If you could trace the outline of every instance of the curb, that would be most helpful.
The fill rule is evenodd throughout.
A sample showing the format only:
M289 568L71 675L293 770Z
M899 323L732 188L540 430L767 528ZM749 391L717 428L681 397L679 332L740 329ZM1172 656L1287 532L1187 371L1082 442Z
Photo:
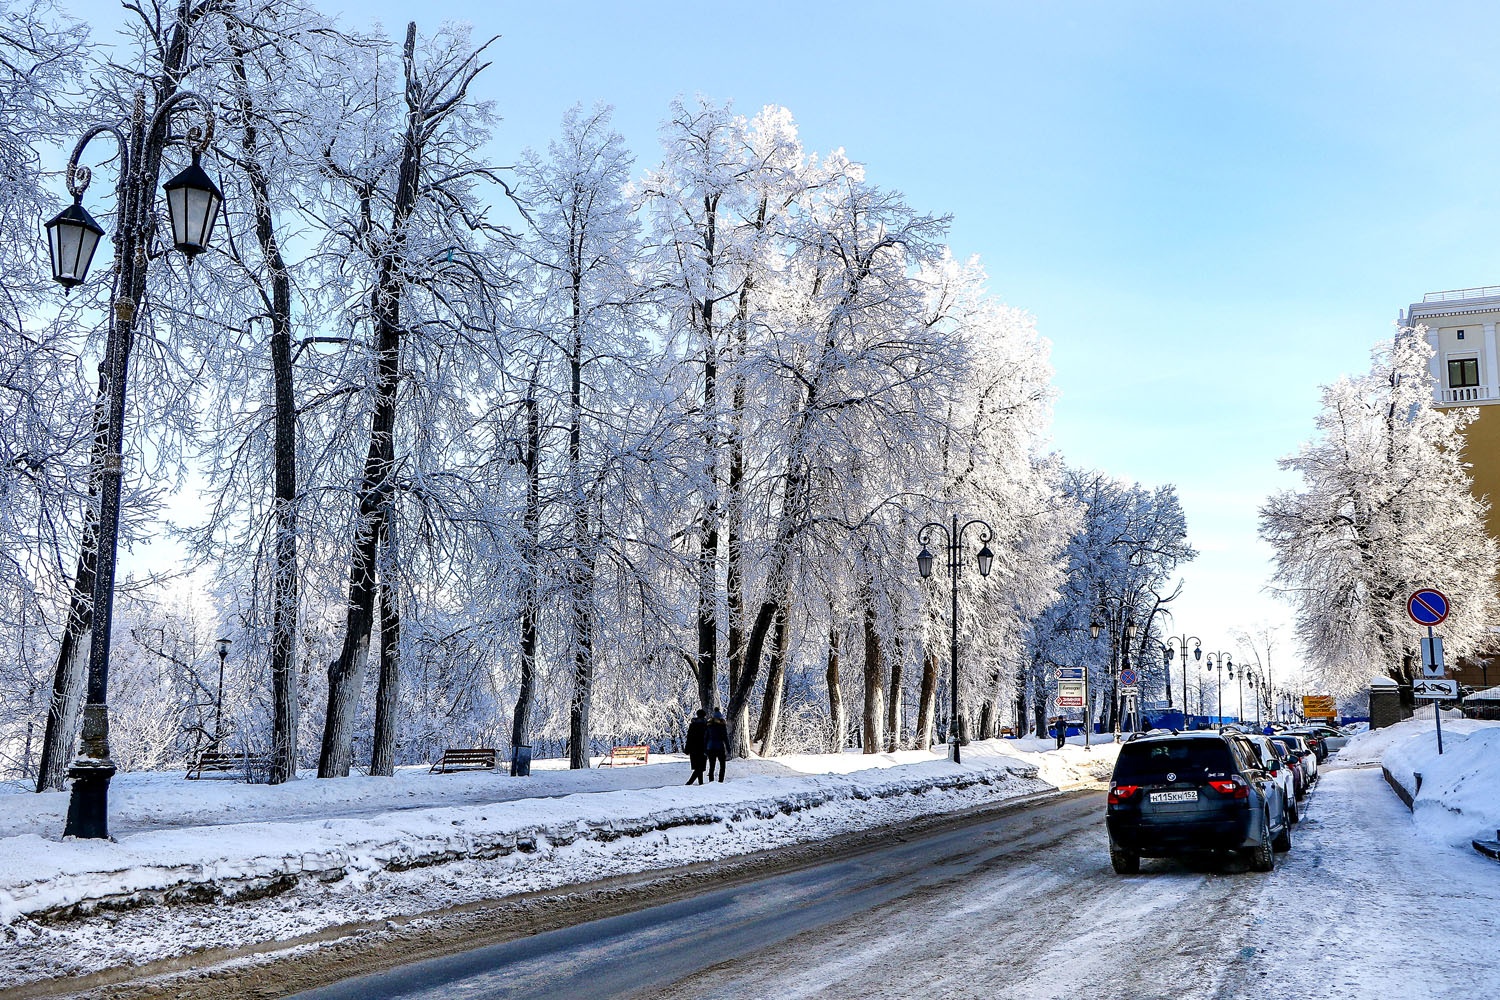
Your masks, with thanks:
M1500 830L1496 830L1496 840L1474 840L1470 843L1475 851L1492 859L1500 860Z

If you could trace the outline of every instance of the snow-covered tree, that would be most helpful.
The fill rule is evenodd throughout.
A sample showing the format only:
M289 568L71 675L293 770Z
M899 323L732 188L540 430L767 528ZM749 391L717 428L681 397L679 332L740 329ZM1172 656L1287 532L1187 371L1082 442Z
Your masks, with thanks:
M1419 672L1418 640L1422 631L1408 620L1405 608L1408 594L1421 587L1436 587L1448 596L1452 610L1442 629L1449 657L1472 652L1495 616L1496 546L1485 529L1486 502L1474 497L1463 453L1463 429L1473 418L1473 410L1436 408L1428 366L1431 351L1419 326L1375 347L1368 372L1324 387L1315 438L1279 464L1301 476L1302 487L1270 495L1260 511L1261 535L1275 551L1274 588L1293 606L1298 637L1315 678L1337 696L1347 695L1382 673L1405 685Z

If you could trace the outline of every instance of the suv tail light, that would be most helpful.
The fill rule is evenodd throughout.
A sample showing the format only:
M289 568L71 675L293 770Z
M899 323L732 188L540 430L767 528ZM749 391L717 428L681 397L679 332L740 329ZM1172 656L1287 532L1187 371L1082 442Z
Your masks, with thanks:
M1209 785L1220 793L1235 799L1248 799L1249 795L1248 786L1240 777L1236 776L1226 780L1210 780Z
M1111 786L1108 795L1108 805L1114 805L1121 804L1135 796L1140 789L1139 785L1120 784Z

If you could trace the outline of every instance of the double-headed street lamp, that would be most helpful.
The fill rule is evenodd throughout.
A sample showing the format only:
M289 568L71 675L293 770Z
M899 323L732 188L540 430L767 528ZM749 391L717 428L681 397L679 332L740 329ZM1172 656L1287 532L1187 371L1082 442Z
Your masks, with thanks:
M938 522L929 522L919 531L918 540L922 547L917 559L920 576L924 579L929 578L933 569L934 555L927 547L935 530L944 533L946 541L952 601L951 608L950 682L951 705L950 739L952 746L952 759L956 764L961 762L959 738L958 609L958 578L961 559L961 543L963 535L970 527L979 527L981 547L976 555L978 569L982 577L988 577L992 566L994 554L987 544L993 537L993 530L984 520L974 519L960 527L955 514L951 521L951 528Z
M198 163L212 139L215 118L211 102L185 89L165 98L147 120L144 93L137 91L130 120L125 126L99 125L86 132L73 150L67 165L67 188L75 201L45 225L53 277L67 291L84 282L104 230L81 204L91 178L91 169L78 163L89 141L108 132L120 150L116 198L118 224L115 236L114 282L92 458L98 465L98 537L90 612L91 638L87 684L79 751L68 772L73 782L64 836L107 839L107 792L115 769L108 746L107 688L122 472L122 446L128 364L138 303L143 295L156 217L151 193L159 176L163 151L170 142L170 114L185 102L198 104L205 125L189 129L185 138L192 151L192 164L164 184L173 244L191 260L208 246L222 201L222 194Z
M1208 654L1205 663L1205 669L1216 675L1217 698L1216 723L1219 728L1223 728L1222 695L1222 683L1224 671L1228 670L1232 679L1232 670L1233 664L1231 655L1222 651Z
M1189 707L1188 690L1188 642L1193 643L1192 653L1195 662L1201 661L1203 654L1201 647L1201 641L1197 636L1182 635L1169 637L1163 645L1165 665L1169 668L1174 655L1174 642L1176 646L1175 652L1180 653L1182 662L1182 680L1183 686L1182 709L1184 717L1183 724L1187 728L1187 715Z
M1262 692L1268 687L1264 672L1258 672L1253 668L1247 668L1245 671L1252 689L1252 695L1256 710L1256 730L1262 729Z

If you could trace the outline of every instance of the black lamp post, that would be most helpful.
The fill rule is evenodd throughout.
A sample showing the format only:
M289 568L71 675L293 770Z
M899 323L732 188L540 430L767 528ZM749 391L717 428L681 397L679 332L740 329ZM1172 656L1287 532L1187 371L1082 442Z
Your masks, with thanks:
M1245 669L1241 669L1237 678L1231 662L1229 669L1229 679L1237 681L1238 699L1237 722L1243 724L1244 720L1243 703L1243 692Z
M918 535L918 542L923 546L917 557L920 576L924 579L929 578L933 568L934 556L927 547L933 536L934 530L942 532L946 537L951 594L950 694L951 704L950 741L952 745L952 761L961 763L959 736L958 601L957 592L963 534L971 527L977 526L980 530L979 540L981 545L976 557L979 571L982 577L987 577L991 571L994 555L987 544L993 537L993 530L984 520L972 519L960 527L954 514L950 527L937 522L931 522L923 526Z
M169 122L173 110L187 102L198 104L205 126L189 128L186 139L192 149L194 164L166 184L174 242L191 257L206 246L223 197L196 162L212 140L215 119L211 102L185 89L166 98L147 119L144 92L136 92L131 119L122 126L98 125L84 133L67 163L67 186L75 201L45 225L53 278L68 291L85 281L103 230L82 205L92 172L78 163L89 141L108 132L119 149L113 290L92 459L98 464L98 543L90 611L91 631L87 686L78 754L69 769L72 787L64 836L107 839L107 788L116 769L109 752L107 690L122 471L122 446L129 354L133 344L136 304L144 294L149 259L148 246L155 224L152 193L170 137Z
M1174 656L1174 642L1176 646L1176 651L1180 651L1182 659L1182 676L1183 688L1182 705L1184 730L1187 728L1187 716L1189 708L1188 685L1188 664L1187 660L1188 642L1193 642L1192 652L1195 662L1200 661L1203 655L1199 637L1184 635L1171 637L1163 644L1165 649L1164 658L1168 667Z
M213 744L216 751L220 750L220 745L222 738L222 703L225 663L231 640L227 638L219 638L216 642L219 664L218 684L216 700L216 712Z
M1224 652L1209 653L1205 662L1205 669L1214 673L1216 680L1217 701L1216 720L1217 727L1222 729L1223 725L1222 700L1222 687L1223 671L1230 670L1232 679L1232 656Z

